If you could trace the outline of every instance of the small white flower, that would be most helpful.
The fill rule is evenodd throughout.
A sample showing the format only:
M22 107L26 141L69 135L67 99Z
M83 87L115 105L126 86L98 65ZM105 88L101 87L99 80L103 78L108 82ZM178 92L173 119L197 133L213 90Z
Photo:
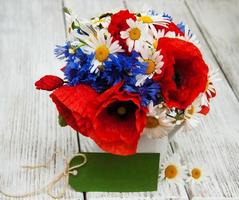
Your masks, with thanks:
M186 125L185 127L190 129L196 127L198 124L202 115L203 114L199 113L201 110L202 109L201 104L202 92L194 101L191 105L186 108L184 113L185 125Z
M177 154L175 154L165 160L161 165L161 169L160 180L165 180L169 182L167 183L180 184L184 184L184 180L185 180L187 176L186 172L186 168L185 166L181 164L179 155Z
M184 33L184 37L183 35L184 40L192 43L199 48L200 48L200 42L197 38L195 34L194 35L190 29L189 29L188 25L185 25L184 30L185 28Z
M146 42L147 33L146 35L147 27L143 23L136 21L135 21L132 19L127 19L126 22L129 26L129 27L126 31L122 31L120 32L121 36L122 39L126 39L126 43L128 47L129 52L131 52L134 48L134 50L139 51L144 44L145 40Z
M216 90L213 84L214 83L220 80L218 76L218 71L216 70L209 72L208 79L205 90L202 96L201 103L203 105L208 106L209 104L208 96L210 98L211 98L216 95Z
M156 74L160 74L162 72L161 68L163 67L164 62L162 61L163 57L160 53L160 51L154 51L153 49L146 47L145 47L140 50L141 56L140 61L143 62L147 63L147 68L145 74L140 74L136 76L136 86L140 86L143 85L146 79L150 79L154 76L155 72Z
M161 37L174 38L179 39L192 43L199 48L200 48L200 42L197 38L195 34L192 33L192 32L186 24L185 27L184 35L176 34L176 33L172 31L168 31L166 34L164 29L160 30L155 30L157 29L153 26L150 26L150 29L149 34L151 35L150 40L149 42L152 43L153 46L156 50L158 43L158 39L163 38Z
M163 29L155 30L157 29L153 26L151 26L149 30L149 39L148 37L149 42L154 49L157 49L158 44L158 40L163 37L165 36L165 30Z
M169 134L169 132L173 129L174 125L172 122L172 119L167 116L167 111L165 108L161 108L161 105L158 105L154 106L152 101L151 101L148 106L148 109L149 111L147 115L147 123L145 128L143 132L143 134L145 134L150 138L160 138L165 136Z
M170 110L169 108L168 115L172 120L175 125L181 125L184 121L184 116L183 111L180 110L175 108L171 108Z
M93 20L91 20L93 27L97 28L96 27L98 28L100 25L104 28L107 28L108 27L111 20L110 16L108 16L101 18L97 17L92 19Z
M154 26L152 25L157 25L165 27L168 27L168 23L170 23L170 21L162 16L160 15L152 15L149 13L147 14L143 14L138 18L138 22L139 21L149 25L149 27Z
M208 178L209 174L208 171L205 166L201 165L194 165L190 164L188 167L188 176L189 176L186 181L190 183L191 184L196 184L205 182Z
M93 73L93 72L97 73L99 70L99 68L98 67L102 65L106 60L108 60L110 54L113 54L119 52L123 52L123 50L119 44L118 45L118 41L112 41L113 39L106 31L102 30L98 31L95 31L95 33L90 33L88 37L84 37L84 42L88 45L83 47L85 51L89 52L93 52L95 53L95 57L94 62L91 68L90 72Z

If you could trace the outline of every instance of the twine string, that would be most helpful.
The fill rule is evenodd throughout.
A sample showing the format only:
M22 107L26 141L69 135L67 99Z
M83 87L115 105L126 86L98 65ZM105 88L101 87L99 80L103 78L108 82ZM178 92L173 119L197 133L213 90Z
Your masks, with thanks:
M35 196L40 194L46 191L49 196L55 199L59 199L63 197L66 191L67 187L68 179L70 174L75 175L77 175L77 170L87 163L87 158L85 154L79 153L74 156L75 157L79 157L83 158L83 160L80 164L70 167L69 166L70 163L72 159L68 162L66 158L63 158L65 166L64 170L45 186L37 190L30 192L22 194L13 194L7 193L3 191L0 188L0 194L1 194L7 197L14 198L23 198ZM55 152L50 160L45 163L36 165L26 165L22 166L22 168L31 169L43 168L47 168L54 159L55 161L56 155L60 153L59 152ZM53 194L53 189L55 188L56 184L60 182L63 177L64 185L64 186L58 194Z

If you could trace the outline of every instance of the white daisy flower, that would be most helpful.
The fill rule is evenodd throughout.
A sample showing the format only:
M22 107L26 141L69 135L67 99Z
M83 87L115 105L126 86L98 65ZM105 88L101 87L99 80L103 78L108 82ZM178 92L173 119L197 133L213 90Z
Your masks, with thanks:
M195 34L194 35L190 29L189 29L188 25L185 25L184 30L185 28L184 33L183 40L184 38L184 40L192 43L199 48L200 48L200 42L197 38Z
M198 124L202 115L202 114L198 112L200 112L202 108L201 107L201 102L202 92L194 101L191 105L186 108L184 112L185 125L186 125L185 127L190 129L196 127Z
M107 28L109 25L111 20L110 16L105 16L107 17L100 18L98 17L94 18L91 20L93 27L97 27L96 28L100 26L104 27L102 28Z
M153 49L157 49L158 44L158 40L163 37L165 36L165 30L163 29L159 30L161 29L157 30L154 26L151 26L149 30L149 37L150 35L149 39L149 43L153 45L151 46L155 48Z
M164 62L162 61L163 57L160 53L160 51L155 51L147 47L145 47L140 50L141 58L139 59L142 63L143 62L147 63L147 68L145 74L140 74L136 76L136 80L137 80L135 85L138 86L139 86L143 85L146 79L150 79L154 76L155 72L156 74L160 74L162 72L161 68L163 67Z
M165 160L161 165L161 170L160 179L161 181L165 180L169 182L167 183L180 184L184 184L184 180L185 180L187 176L186 172L186 168L185 166L181 164L179 155L177 154L175 154Z
M83 47L85 51L90 52L94 52L95 54L95 58L92 66L90 72L92 73L96 72L95 73L99 72L99 67L102 66L104 61L108 60L110 54L113 54L119 52L123 52L123 50L117 41L112 42L113 38L109 35L109 33L103 30L99 30L101 31L95 31L95 34L90 33L89 36L84 38L84 42L88 45Z
M171 119L168 117L167 116L166 109L162 108L161 109L161 105L158 105L154 106L152 101L151 101L148 106L148 109L149 111L147 115L147 123L145 128L143 132L143 134L145 134L150 138L160 138L166 136L172 130L174 126Z
M210 72L209 71L208 79L205 90L202 96L201 100L201 104L207 106L209 105L209 102L208 97L211 98L216 95L216 90L213 84L214 83L220 80L218 76L218 70L214 70Z
M164 27L168 27L168 23L170 23L170 21L162 16L160 15L153 15L149 13L145 13L147 14L142 14L138 19L138 21L142 22L149 25L149 27L153 26L154 25L159 25Z
M189 176L186 181L187 182L191 184L196 184L205 182L208 178L209 174L208 171L205 166L201 165L194 165L190 164L188 167L188 176Z
M147 25L146 27L143 23L136 21L135 21L132 19L127 19L126 21L129 26L129 27L126 31L122 31L120 32L121 36L122 39L126 39L126 43L128 47L129 52L131 52L134 48L134 50L139 51L145 42L146 41L147 33L146 35L147 29Z
M175 125L181 125L184 121L184 115L183 111L176 108L172 108L170 109L169 110L167 115L172 119L172 120Z
M185 27L184 36L183 36L172 31L168 31L166 34L164 29L160 30L155 30L157 29L153 26L150 27L150 32L151 38L150 42L152 43L154 48L157 49L158 39L163 37L174 38L180 39L185 41L193 43L193 44L199 48L200 48L200 42L197 38L195 34L192 33L192 32L186 24Z

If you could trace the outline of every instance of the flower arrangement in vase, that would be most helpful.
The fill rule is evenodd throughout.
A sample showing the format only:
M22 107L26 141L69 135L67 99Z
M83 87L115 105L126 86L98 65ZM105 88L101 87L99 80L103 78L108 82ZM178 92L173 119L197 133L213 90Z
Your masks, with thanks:
M84 136L93 140L98 147L104 151L119 155L132 155L139 151L158 151L160 144L156 138L164 138L173 130L181 125L185 126L194 127L199 117L208 114L210 101L216 94L207 64L205 62L199 49L199 42L189 28L182 23L176 24L172 21L172 17L166 14L159 14L152 11L145 13L133 13L128 10L121 10L115 13L107 13L87 21L71 17L68 29L69 39L63 46L56 46L55 53L57 57L65 61L65 66L61 69L64 74L64 79L51 75L45 76L35 83L37 89L53 91L50 96L57 108L61 124L67 124Z

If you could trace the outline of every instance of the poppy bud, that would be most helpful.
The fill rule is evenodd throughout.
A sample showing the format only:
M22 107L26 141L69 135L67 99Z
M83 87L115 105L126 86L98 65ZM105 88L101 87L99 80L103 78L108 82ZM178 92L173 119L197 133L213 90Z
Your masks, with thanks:
M60 78L56 76L51 75L47 75L43 77L35 83L36 89L43 90L51 91L56 89L57 88L58 88L64 84L64 81Z

